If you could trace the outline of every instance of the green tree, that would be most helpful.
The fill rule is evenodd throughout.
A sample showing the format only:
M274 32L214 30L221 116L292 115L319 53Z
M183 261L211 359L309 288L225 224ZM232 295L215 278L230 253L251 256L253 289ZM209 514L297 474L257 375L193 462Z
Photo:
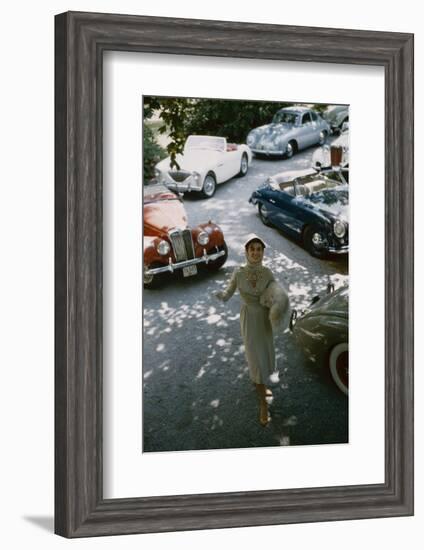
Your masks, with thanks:
M163 124L159 128L159 133L167 133L171 140L167 147L168 154L171 158L171 166L179 167L175 156L182 151L187 136L186 125L187 122L193 114L196 100L189 98L170 98L150 96L144 96L144 119L150 119L157 111Z
M156 142L153 130L146 124L144 124L143 141L143 180L145 184L154 177L154 168L157 163L166 156L165 150Z
M276 102L243 101L227 100L214 100L207 99L199 101L193 114L187 122L186 127L187 134L200 134L213 135L225 137L230 141L241 143L245 143L248 132L252 129L261 125L271 122L272 118L278 109L289 105L288 103Z

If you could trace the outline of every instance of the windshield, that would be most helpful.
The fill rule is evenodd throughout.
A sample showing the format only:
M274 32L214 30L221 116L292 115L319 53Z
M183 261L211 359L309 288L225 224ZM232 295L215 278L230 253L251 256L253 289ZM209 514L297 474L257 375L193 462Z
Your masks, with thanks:
M226 146L226 142L225 138L205 136L189 136L187 140L185 145L185 149L210 149L223 152Z
M276 113L274 117L272 122L275 123L283 123L290 124L292 125L296 123L297 115L296 113L284 111L281 111Z
M328 205L348 206L349 200L349 194L347 185L340 185L339 183L329 180L326 183L326 184L312 191L308 196L308 200L316 204L321 203Z
M347 110L346 106L342 105L337 105L333 106L329 106L325 112L326 115L334 116L343 111L345 111Z

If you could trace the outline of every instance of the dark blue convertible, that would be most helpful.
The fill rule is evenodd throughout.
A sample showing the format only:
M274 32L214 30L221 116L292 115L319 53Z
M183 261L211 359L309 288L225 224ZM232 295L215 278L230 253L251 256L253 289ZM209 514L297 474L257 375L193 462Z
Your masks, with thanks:
M251 195L249 202L258 206L259 216L264 224L277 227L289 235L301 241L307 250L316 257L323 257L330 253L340 254L348 252L348 215L349 187L342 173L337 171L321 173L311 170L284 172L271 177Z

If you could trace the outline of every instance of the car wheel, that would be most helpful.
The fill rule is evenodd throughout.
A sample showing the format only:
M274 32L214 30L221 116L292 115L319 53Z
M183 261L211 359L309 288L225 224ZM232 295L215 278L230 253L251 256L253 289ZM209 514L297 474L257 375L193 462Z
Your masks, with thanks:
M239 177L242 177L246 175L248 170L248 158L246 154L244 152L241 159L240 170L238 174Z
M327 254L327 242L326 237L322 230L313 226L309 226L305 229L303 239L304 245L310 254L318 258L324 258Z
M228 257L228 249L226 244L224 241L224 244L218 247L217 247L219 252L220 251L224 250L225 254L216 260L202 265L209 271L216 271L222 267L225 263ZM216 252L216 249L210 252L212 253Z
M286 160L292 158L296 151L296 143L292 141L290 141L287 145L285 153Z
M259 216L263 224L267 226L271 226L271 222L269 220L269 212L265 204L259 202L258 206L258 210Z
M349 385L348 378L348 372L349 370L348 366L349 360L348 347L348 343L344 342L337 345L331 350L329 360L330 373L337 387L346 395L348 395L348 389Z
M216 186L216 181L215 177L213 173L208 173L205 178L203 184L202 190L201 192L202 196L206 198L210 198L215 194Z
M164 283L169 279L169 273L161 273L154 275L148 275L144 272L143 280L143 284L144 288L149 289L157 289L164 285ZM164 264L158 262L154 262L154 263L147 267L152 268L159 267L163 267Z
M319 142L318 142L320 146L324 145L324 144L326 141L327 134L326 131L321 131L319 135Z

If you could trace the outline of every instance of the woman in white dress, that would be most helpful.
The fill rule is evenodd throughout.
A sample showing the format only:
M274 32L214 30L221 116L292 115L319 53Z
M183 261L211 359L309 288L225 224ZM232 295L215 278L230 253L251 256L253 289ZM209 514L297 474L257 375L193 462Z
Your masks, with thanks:
M265 243L257 235L251 234L244 244L246 255L246 264L235 269L226 289L216 293L216 296L224 302L230 299L237 288L239 290L242 301L240 316L241 333L244 343L250 378L255 385L259 399L259 420L262 426L266 426L270 419L266 397L272 393L266 386L269 377L275 370L275 353L272 327L269 318L269 309L260 304L260 296L274 279L271 270L262 265Z

